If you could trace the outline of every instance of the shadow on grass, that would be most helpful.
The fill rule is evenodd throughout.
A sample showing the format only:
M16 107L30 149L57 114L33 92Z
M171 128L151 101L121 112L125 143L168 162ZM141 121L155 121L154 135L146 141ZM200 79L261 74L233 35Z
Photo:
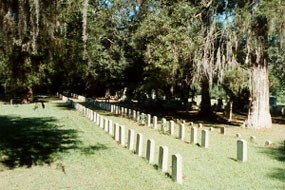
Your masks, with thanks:
M81 148L81 153L85 155L90 155L94 154L99 151L101 150L105 150L109 148L105 145L100 143L95 144L97 145L93 145L86 147Z
M66 129L62 129L54 123L57 121L53 117L41 118L23 118L7 116L0 116L0 120L1 124L0 129L0 163L6 167L10 169L18 167L31 167L32 165L36 165L49 164L55 160L58 153L62 153L66 152L71 149L76 149L80 141L77 140L77 134L76 130Z
M282 163L283 167L277 168L273 168L271 173L269 175L270 177L281 181L285 183L285 148L283 143L280 143L280 146L276 148L261 148L261 153L263 153L269 156L269 157Z
M69 103L56 103L56 107L57 107L62 110L66 110L77 111L69 105L67 104Z

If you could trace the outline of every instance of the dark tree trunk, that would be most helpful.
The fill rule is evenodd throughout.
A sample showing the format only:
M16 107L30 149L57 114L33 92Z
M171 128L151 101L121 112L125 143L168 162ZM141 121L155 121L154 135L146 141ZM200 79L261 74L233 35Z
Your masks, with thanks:
M213 117L213 113L211 105L211 101L210 90L209 80L205 78L206 79L203 79L201 83L202 91L202 98L201 102L199 115L203 117Z

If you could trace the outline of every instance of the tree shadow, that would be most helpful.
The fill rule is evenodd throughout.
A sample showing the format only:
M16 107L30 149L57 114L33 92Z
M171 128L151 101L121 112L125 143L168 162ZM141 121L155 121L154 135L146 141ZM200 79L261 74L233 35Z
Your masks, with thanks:
M65 102L66 103L56 103L56 107L57 107L62 110L65 110L76 111L71 105Z
M4 165L7 168L12 169L18 167L30 167L34 165L38 165L49 164L57 159L59 153L63 153L68 151L71 149L77 149L80 142L77 138L77 131L70 129L64 129L60 126L56 125L57 120L51 117L41 118L24 118L8 116L0 116L0 120L1 124L0 129L0 164Z
M94 154L99 151L101 150L105 150L109 148L105 145L100 143L95 144L97 145L93 145L86 147L81 148L81 153L85 155L90 155Z
M281 181L285 183L285 148L283 143L279 143L281 144L277 147L265 148L261 148L261 153L268 155L269 157L282 163L283 167L279 167L273 168L272 172L269 175L270 177Z

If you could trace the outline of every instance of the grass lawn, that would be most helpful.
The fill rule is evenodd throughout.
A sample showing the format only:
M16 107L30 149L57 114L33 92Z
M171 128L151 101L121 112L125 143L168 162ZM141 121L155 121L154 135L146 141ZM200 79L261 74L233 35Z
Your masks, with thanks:
M163 145L168 146L170 155L177 153L181 154L183 158L183 169L184 181L183 185L176 184L166 175L157 170L144 159L139 157L116 143L110 136L92 122L78 112L68 108L60 101L49 101L43 110L40 105L36 110L33 104L29 105L0 105L0 189L6 190L11 189L88 189L244 189L285 189L285 152L284 147L280 148L281 144L285 139L285 125L275 125L271 130L249 130L227 125L226 135L221 135L217 129L210 133L210 144L209 149L204 149L196 145L189 144L190 138L189 125L187 129L185 142L161 133L159 131L142 126L128 119L118 117L108 112L96 110L115 122L126 126L126 131L131 128L144 135L144 156L147 139L151 138L155 140L156 154L156 164L158 159L158 146ZM236 133L240 133L242 138L248 141L248 162L244 163L236 162ZM270 140L274 143L272 147L264 147L265 140ZM255 142L250 142L249 138L253 135L257 137ZM171 172L170 164L171 160L169 158L169 172ZM199 128L199 139L201 132Z

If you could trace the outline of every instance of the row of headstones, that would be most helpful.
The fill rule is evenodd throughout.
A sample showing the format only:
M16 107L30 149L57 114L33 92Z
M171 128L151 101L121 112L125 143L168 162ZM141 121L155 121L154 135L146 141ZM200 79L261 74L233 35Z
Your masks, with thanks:
M63 97L62 100L67 102L69 105L85 115L92 121L94 122L107 133L114 138L114 140L124 147L126 146L125 137L125 126L114 123L113 125L113 121L108 119L88 108L67 98L68 97ZM128 129L128 140L127 147L130 151L134 151L139 157L143 157L143 134L137 133L136 144L135 143L135 133L134 129ZM179 184L182 184L183 180L182 173L182 156L179 154L175 154L171 156L172 160L172 179ZM168 170L168 158L169 154L168 147L164 146L159 146L158 164L158 168L165 174ZM147 140L146 155L146 159L150 164L154 164L155 152L155 142L152 138Z
M130 118L138 122L142 125L145 125L145 114L135 110L133 110L116 105L105 102L95 101L89 100L89 104L91 101L93 105L107 111L109 111L116 114L117 115L121 115L121 116ZM240 140L237 140L237 160L239 161L246 162L247 160L247 141L242 139L238 139ZM201 147L208 148L209 148L209 131L213 131L213 127L208 129L210 130L202 129L201 136ZM193 122L191 122L191 126L190 143L195 144L199 143L198 142L198 128L194 126ZM186 124L183 123L179 124L179 133L178 138L184 141L185 135L185 125ZM173 120L169 120L169 135L174 136L175 127L175 123ZM161 126L161 130L164 134L166 132L167 122L166 118L162 118ZM153 122L152 124L154 129L158 129L158 120L157 116L153 116ZM151 115L147 113L147 120L146 118L147 127L151 127ZM220 132L221 134L225 134L225 127L221 127ZM202 124L198 124L199 129L200 128L202 128Z

